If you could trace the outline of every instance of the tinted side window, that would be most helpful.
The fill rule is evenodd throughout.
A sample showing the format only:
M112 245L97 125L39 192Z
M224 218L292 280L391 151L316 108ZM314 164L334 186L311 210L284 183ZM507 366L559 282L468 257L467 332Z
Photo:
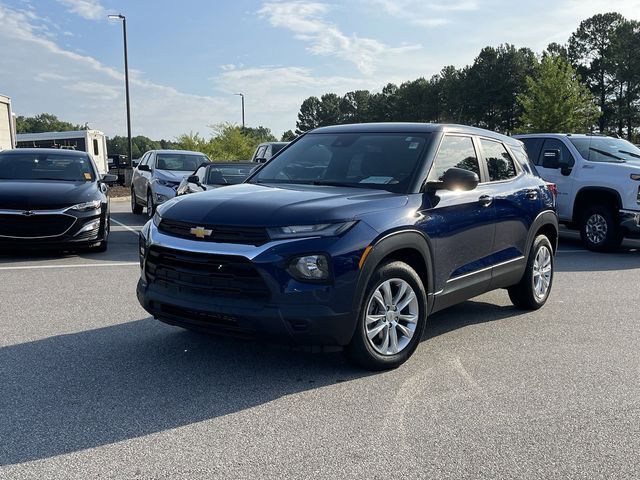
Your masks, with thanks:
M446 135L443 139L431 170L429 177L429 181L441 181L445 172L452 167L460 168L474 172L480 177L480 170L477 155L471 137Z
M544 139L542 138L522 138L521 140L524 144L528 155L532 162L536 163L540 155L541 150Z
M508 153L504 146L500 142L482 139L480 140L488 169L490 181L498 181L507 180L516 176L517 172L513 160Z
M545 139L542 151L547 150L560 150L560 165L571 167L573 167L575 163L575 159L566 146L562 141L554 138ZM540 165L542 164L542 154L540 154L537 164Z

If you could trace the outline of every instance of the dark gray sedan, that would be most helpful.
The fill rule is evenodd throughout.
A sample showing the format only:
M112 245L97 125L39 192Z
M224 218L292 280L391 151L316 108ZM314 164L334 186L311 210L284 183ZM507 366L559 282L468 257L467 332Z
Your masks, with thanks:
M214 162L212 163L204 163L197 168L191 175L183 179L177 189L177 195L182 195L200 192L229 185L242 183L257 166L252 162Z

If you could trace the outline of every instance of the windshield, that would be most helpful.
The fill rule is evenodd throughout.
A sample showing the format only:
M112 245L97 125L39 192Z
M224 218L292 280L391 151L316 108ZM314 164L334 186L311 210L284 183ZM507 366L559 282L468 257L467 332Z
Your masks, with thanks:
M640 149L631 143L625 140L608 137L568 137L571 142L579 152L583 158L595 162L601 162L620 163L629 162L640 163Z
M158 154L156 160L156 168L160 170L177 171L193 171L200 165L205 162L209 162L209 158L201 154L184 154L178 153L174 154L165 153L161 154Z
M49 180L83 182L95 180L95 171L88 156L68 155L61 153L0 153L0 179L23 180Z
M250 182L347 186L365 188L374 188L399 193L407 191L416 169L423 155L429 139L429 133L414 134L358 133L343 133L339 134L308 134L292 145L264 166Z
M217 166L209 168L206 184L211 185L229 185L242 183L249 175L254 168L254 166Z

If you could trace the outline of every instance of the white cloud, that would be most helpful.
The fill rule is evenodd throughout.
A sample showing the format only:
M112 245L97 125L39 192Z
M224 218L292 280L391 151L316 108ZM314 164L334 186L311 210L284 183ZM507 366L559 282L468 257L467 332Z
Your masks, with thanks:
M398 47L391 47L375 39L360 37L356 34L348 35L343 32L335 25L329 22L324 18L331 8L328 4L317 2L291 1L269 2L263 5L258 14L267 19L272 26L287 29L294 33L295 37L309 44L308 51L315 55L334 56L353 63L363 74L370 74L374 73L383 56L388 56L419 48L419 45L405 45Z
M80 124L87 122L93 127L105 131L108 135L121 134L126 131L125 116L124 83L123 74L116 69L106 66L94 58L63 49L52 40L42 35L34 19L23 11L10 9L0 4L0 42L3 46L3 53L0 57L0 72L12 72L2 76L2 93L12 97L14 110L19 115L32 115L43 112L53 113L65 120ZM235 104L226 99L188 94L169 86L161 85L145 78L141 72L131 71L132 123L134 134L141 134L156 138L172 139L181 133L193 130L208 133L208 125L229 119L236 111Z
M449 2L421 0L368 0L370 4L381 7L384 13L405 21L411 24L424 27L436 27L448 24L452 21L448 14L455 12L465 12L478 10L479 6L476 1L464 0L453 0Z
M66 6L71 12L80 16L88 20L96 20L103 19L107 16L107 11L101 4L99 0L56 0L61 4Z

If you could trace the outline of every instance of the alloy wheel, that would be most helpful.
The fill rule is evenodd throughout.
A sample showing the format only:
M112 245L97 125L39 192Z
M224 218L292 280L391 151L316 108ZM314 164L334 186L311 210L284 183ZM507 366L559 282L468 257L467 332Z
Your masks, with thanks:
M366 334L370 344L376 352L382 355L394 355L405 349L409 344L415 332L419 316L419 303L415 292L408 282L397 277L383 282L376 288L367 305L365 323Z
M552 256L550 251L547 246L543 245L537 251L533 266L533 281L534 293L538 301L544 299L548 293L551 284L552 274Z
M585 225L585 232L588 240L592 243L597 245L605 241L607 235L608 229L607 223L604 217L598 213L595 213L589 217Z

